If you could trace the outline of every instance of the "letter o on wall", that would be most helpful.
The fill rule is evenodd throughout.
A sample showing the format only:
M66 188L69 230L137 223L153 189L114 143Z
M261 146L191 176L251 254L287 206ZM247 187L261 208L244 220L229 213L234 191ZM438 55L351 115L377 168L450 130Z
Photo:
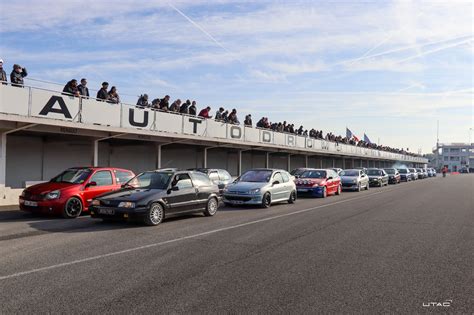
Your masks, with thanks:
M271 143L272 135L270 132L266 131L262 131L262 142L264 142Z
M240 127L236 126L231 126L230 129L230 134L231 138L236 139L241 139L242 137L242 131Z

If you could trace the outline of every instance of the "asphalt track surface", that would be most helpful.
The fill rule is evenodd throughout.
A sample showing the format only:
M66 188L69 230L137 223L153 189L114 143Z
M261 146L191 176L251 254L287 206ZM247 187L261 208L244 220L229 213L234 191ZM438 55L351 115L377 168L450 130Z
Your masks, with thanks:
M474 313L474 175L453 175L446 178L433 178L360 192L345 192L340 196L331 196L325 199L300 199L293 205L285 204L275 205L268 209L248 208L223 208L212 218L196 215L167 220L157 227L147 227L122 223L105 223L85 216L75 220L36 217L16 211L0 211L0 313L286 313L416 313L431 312ZM449 300L449 306L422 306L432 302L444 302Z

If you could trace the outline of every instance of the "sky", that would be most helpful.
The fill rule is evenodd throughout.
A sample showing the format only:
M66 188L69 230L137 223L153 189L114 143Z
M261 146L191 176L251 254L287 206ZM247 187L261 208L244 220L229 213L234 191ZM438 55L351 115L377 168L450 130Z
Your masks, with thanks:
M474 64L473 3L469 1L338 1L194 0L164 1L159 0L111 1L92 0L70 1L35 0L15 1L0 0L0 56L8 73L15 62L26 67L29 74L26 84L58 90L70 79L87 78L89 88L96 91L104 80L117 87L123 101L134 104L139 94L146 93L152 98L160 98L167 94L173 99L196 100L199 108L211 105L213 113L218 107L236 108L241 121L250 112L255 123L264 115L273 122L286 121L327 132L344 135L346 126L361 138L365 132L371 141L416 152L430 153L436 143L438 119L440 142L468 142L470 130L473 126L473 76Z

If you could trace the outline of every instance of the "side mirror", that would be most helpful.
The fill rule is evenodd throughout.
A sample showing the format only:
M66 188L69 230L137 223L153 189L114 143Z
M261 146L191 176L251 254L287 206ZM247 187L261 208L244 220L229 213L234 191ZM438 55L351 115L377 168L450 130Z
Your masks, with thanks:
M87 188L93 186L97 186L97 183L94 181L90 181L92 182L87 183L85 187Z
M167 192L168 194L172 192L173 191L178 191L179 189L179 187L177 186L171 186L173 187L169 188Z
M272 184L272 186L279 184L281 183L278 181L274 181Z

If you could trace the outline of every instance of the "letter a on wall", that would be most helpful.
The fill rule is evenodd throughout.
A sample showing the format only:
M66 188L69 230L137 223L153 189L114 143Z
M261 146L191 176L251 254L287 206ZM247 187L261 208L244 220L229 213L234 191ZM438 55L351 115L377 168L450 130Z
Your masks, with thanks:
M51 96L51 97L41 111L40 111L39 115L47 116L50 113L54 113L63 114L65 118L69 119L73 119L62 97L58 96ZM57 102L60 108L53 108Z

